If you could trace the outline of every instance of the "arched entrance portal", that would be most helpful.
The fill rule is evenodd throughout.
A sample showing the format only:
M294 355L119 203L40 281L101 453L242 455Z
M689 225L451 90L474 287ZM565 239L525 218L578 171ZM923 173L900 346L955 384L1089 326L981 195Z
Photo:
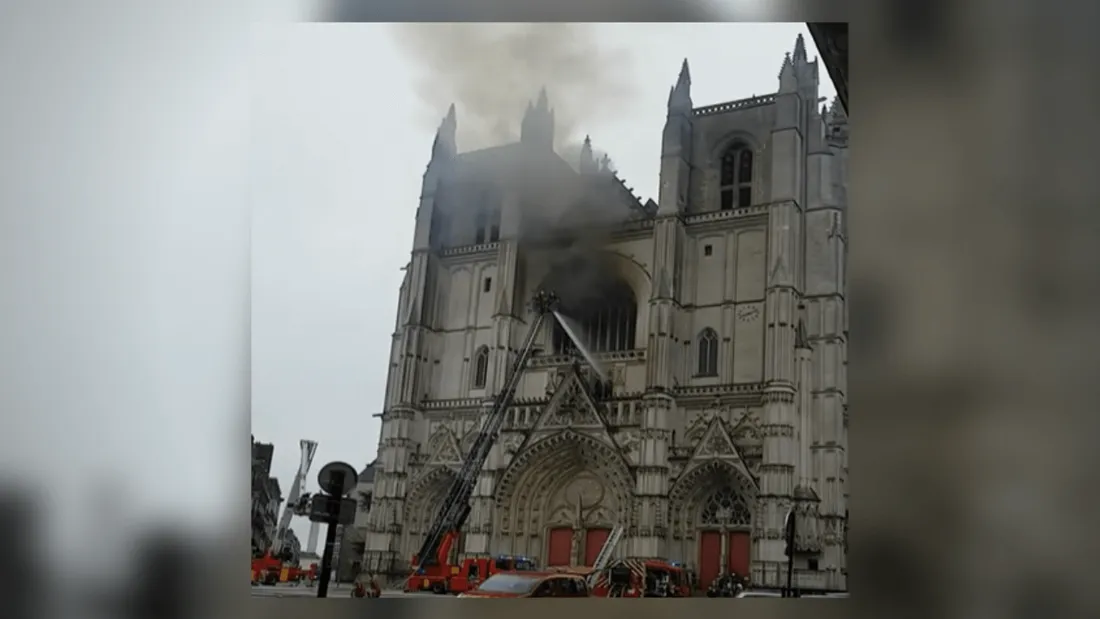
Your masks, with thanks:
M722 461L713 461L695 468L677 482L670 494L670 527L673 538L670 542L671 551L695 565L701 587L706 587L722 573L735 573L743 577L750 575L752 511L755 485L730 463Z
M628 521L633 485L626 463L610 446L591 436L567 430L539 441L523 451L504 474L497 493L498 545L492 552L524 555L534 558L544 566L592 564L614 525Z
M403 560L411 560L412 556L419 551L427 533L437 516L447 492L457 476L451 468L444 466L439 466L427 472L414 483L406 498L403 530L405 531L403 546L405 550ZM453 547L452 553L461 547L461 539Z

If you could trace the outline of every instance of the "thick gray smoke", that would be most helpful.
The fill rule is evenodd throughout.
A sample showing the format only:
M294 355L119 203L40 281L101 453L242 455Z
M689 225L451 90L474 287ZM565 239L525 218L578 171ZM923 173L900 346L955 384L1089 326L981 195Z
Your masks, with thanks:
M559 156L575 168L577 168L580 162L583 145L583 140L578 140L574 138L564 143L560 143L554 148ZM606 155L608 158L608 168L613 171L616 170L613 160L607 152L600 148L598 142L594 140L591 146L593 154L593 158L598 162Z
M457 150L464 152L518 141L524 112L545 87L555 119L555 152L577 169L585 136L591 133L593 157L598 161L606 154L599 146L599 125L621 114L634 95L632 57L625 51L612 48L599 40L591 24L466 24L398 24L391 30L400 49L420 69L414 86L423 105L421 111L425 126L434 130L450 104L457 106ZM527 212L518 234L527 238L554 234L565 217L576 236L562 248L562 253L572 256L583 247L600 244L604 237L599 225L620 217L600 208L618 201L608 190L589 196L584 184L557 184L552 177L531 179L535 192L543 198L537 208ZM549 287L568 296L576 307L605 288L594 264L574 260L569 277ZM588 205L588 210L571 208L578 204Z
M600 122L619 113L634 93L631 55L624 50L611 48L598 40L591 24L401 24L393 26L393 34L401 50L421 68L415 88L424 105L424 120L434 129L452 101L458 108L458 142L461 152L516 141L525 107L536 98L540 89L545 86L555 113L557 149L573 166L585 133L596 129Z

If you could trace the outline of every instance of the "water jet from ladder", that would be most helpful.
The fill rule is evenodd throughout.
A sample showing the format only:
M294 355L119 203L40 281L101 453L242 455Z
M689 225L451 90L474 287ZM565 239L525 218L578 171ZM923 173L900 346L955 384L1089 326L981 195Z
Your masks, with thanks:
M586 361L593 369L602 381L607 382L607 377L606 373L585 344L580 336L579 330L575 329L571 320L564 316L558 310L552 310L553 314Z

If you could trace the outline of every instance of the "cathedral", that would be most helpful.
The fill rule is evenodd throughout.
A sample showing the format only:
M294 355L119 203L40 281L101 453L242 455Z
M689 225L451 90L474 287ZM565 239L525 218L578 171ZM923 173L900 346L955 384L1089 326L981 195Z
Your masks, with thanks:
M640 200L586 141L577 161L564 160L554 149L554 112L545 90L525 110L518 142L471 152L457 152L454 106L440 124L423 181L410 260L400 289L363 565L366 570L396 574L407 570L536 317L528 302L539 289L555 292L576 340L555 320L543 321L498 438L480 475L455 556L521 554L543 565L590 565L613 527L626 527L616 557L660 557L692 568L704 586L722 572L736 572L762 587L785 585L788 562L784 523L795 518L794 579L802 589L845 590L847 569L846 226L847 115L837 102L822 106L818 60L809 61L802 36L782 61L776 93L696 107L687 60L668 95L657 200ZM585 362L578 340L598 366Z

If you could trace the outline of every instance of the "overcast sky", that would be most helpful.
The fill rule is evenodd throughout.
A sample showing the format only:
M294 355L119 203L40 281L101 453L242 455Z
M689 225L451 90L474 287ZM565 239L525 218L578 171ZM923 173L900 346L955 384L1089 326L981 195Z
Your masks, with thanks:
M472 135L470 115L464 132L464 98L471 97L470 80L513 71L505 91L532 88L491 102L502 107L516 106L508 121L518 130L523 103L545 80L551 104L569 108L576 138L590 133L595 147L609 153L624 180L643 200L656 195L661 135L668 93L686 56L691 66L693 101L698 106L775 92L781 60L802 32L812 59L817 52L804 24L791 24L603 24L584 29L573 43L590 60L584 74L534 60L469 59L469 41L461 46L466 55L448 54L444 46L409 53L425 33L372 24L269 25L255 30L252 57L252 430L258 440L276 444L273 470L286 493L299 463L298 440L309 438L319 443L308 487L316 489L315 473L325 461L344 460L360 469L376 455L382 401L402 267L409 259L415 211L436 125L452 99L457 107L459 149L485 145L485 131ZM443 62L466 62L464 71L433 72ZM823 67L821 96L836 94ZM482 44L498 33L466 33ZM305 544L306 522L294 526ZM485 111L485 101L470 101L469 107ZM601 85L614 80L614 93Z

